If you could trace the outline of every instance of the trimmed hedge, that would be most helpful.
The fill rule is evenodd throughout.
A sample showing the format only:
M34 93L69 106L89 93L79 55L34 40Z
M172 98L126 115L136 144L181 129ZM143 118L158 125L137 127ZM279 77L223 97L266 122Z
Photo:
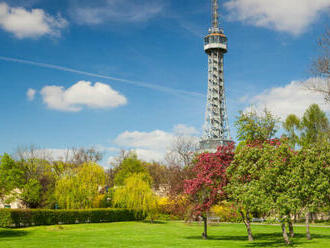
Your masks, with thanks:
M137 212L133 210L123 209L100 209L78 210L58 210L36 209L0 209L0 227L18 227L37 226L44 225L67 224L90 223L114 222L143 220L145 217L141 212Z

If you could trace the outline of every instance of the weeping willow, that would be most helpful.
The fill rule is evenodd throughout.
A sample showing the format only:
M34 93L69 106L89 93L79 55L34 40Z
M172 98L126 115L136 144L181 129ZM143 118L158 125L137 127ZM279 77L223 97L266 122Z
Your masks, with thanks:
M55 195L57 203L61 208L68 209L83 209L92 208L93 204L93 200L97 197L99 193L98 190L99 186L103 186L105 183L105 174L104 169L100 166L94 163L87 163L75 170L73 170L62 178L57 181L55 189Z
M152 190L149 182L145 180L145 174L141 173L133 174L125 180L124 186L121 186L115 189L113 199L113 203L116 207L127 208L143 212L143 214L149 215L150 218L153 219L157 213L158 199L154 192Z

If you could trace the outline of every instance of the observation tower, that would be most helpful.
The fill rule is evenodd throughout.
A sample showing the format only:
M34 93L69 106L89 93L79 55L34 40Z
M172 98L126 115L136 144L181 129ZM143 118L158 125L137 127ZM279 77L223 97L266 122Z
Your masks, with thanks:
M219 24L219 16L218 11L219 7L218 0L211 0L212 8L212 25L208 32L208 34L204 39L204 48L205 52L208 56L208 86L207 101L205 119L205 123L203 129L203 135L200 142L200 151L204 151L215 152L218 146L231 142L230 132L229 128L226 104L225 96L224 77L224 55L227 51L227 38Z

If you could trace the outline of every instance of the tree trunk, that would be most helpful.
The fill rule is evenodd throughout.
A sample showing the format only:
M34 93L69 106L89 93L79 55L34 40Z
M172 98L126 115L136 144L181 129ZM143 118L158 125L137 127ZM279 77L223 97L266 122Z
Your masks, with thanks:
M290 237L293 238L294 236L294 230L292 221L290 217L289 218L288 222Z
M306 236L308 240L311 240L311 236L309 226L310 212L307 212L306 217Z
M204 232L202 234L203 239L207 239L207 217L203 217L204 225Z
M250 222L250 220L248 212L247 212L245 216L244 214L241 210L240 213L242 217L244 224L245 224L248 235L248 239L249 241L253 241L254 239L252 233Z
M290 243L290 241L286 231L285 222L286 221L282 220L281 225L283 238L284 238L285 243L289 245Z

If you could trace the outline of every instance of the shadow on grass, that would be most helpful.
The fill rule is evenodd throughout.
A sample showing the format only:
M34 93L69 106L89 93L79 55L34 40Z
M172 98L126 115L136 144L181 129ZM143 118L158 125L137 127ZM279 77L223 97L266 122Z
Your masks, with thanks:
M285 244L282 235L282 233L278 232L279 233L275 233L255 234L254 237L255 241L254 242L250 242L245 245L245 247L283 247ZM313 242L313 239L330 239L330 235L314 234L311 241L309 241L305 238L306 236L307 235L301 233L297 233L293 239L291 239L292 243L292 245L302 245L308 242ZM235 235L231 236L224 235L214 236L210 235L207 240L228 241L248 241L248 239L247 235L233 236ZM186 239L190 239L201 240L203 239L201 235L197 236L196 234L196 236L192 236L186 237Z
M142 220L142 223L153 224L166 224L169 222L163 221L155 221L151 222L151 221L144 220L143 222Z
M17 230L3 229L5 230L0 230L0 241L4 238L18 237L25 236L29 233L28 232L23 230Z

